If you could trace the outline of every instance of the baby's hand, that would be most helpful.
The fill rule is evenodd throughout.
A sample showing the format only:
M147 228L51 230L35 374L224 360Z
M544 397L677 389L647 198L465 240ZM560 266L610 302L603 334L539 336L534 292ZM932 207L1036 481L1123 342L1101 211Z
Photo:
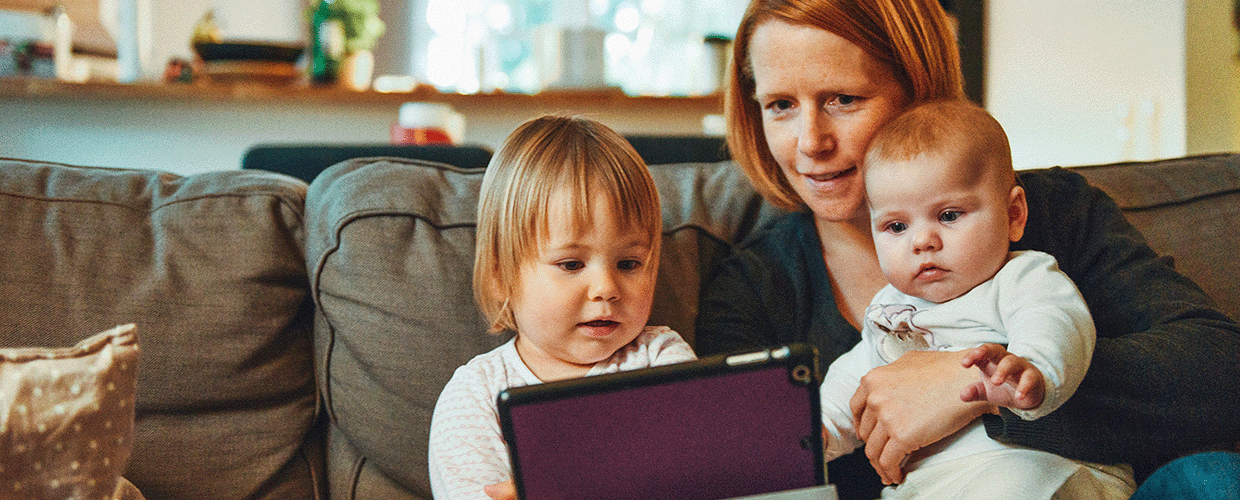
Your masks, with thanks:
M1034 365L1025 358L1009 353L1002 345L990 343L965 351L962 361L963 367L977 366L983 374L979 381L964 388L960 396L964 402L987 401L1004 407L1027 410L1038 407L1045 397L1046 390L1044 377Z

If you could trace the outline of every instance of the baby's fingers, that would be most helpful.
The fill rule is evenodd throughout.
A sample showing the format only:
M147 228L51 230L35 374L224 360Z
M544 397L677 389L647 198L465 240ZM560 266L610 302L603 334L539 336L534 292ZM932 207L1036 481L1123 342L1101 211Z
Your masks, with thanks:
M990 361L998 360L1007 351L997 344L982 344L984 345L964 351L961 362L963 367L984 366Z
M1008 381L1016 382L1018 378L1022 375L1027 365L1022 358L1014 355L1006 354L998 363L994 371L991 375L991 382L996 385L1001 385Z
M1024 409L1032 409L1041 405L1045 396L1045 381L1040 372L1035 367L1031 367L1025 370L1020 379L1015 395L1015 402L1018 407Z

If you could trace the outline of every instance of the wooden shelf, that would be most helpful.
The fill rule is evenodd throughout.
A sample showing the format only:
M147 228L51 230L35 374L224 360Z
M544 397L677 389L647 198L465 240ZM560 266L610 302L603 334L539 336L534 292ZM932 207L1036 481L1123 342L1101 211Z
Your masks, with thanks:
M674 105L722 109L722 98L718 94L702 96L630 96L617 89L545 91L535 95L503 93L473 94L443 93L425 85L410 92L383 93L374 91L359 92L342 89L301 86L275 86L260 84L211 85L207 84L170 84L70 83L47 79L25 78L0 78L0 98L15 99L56 99L141 100L145 101L164 100L219 102L276 102L345 104L349 103L384 104L414 101L441 102L452 104L493 104L510 106L529 105L568 105L588 103L596 105Z

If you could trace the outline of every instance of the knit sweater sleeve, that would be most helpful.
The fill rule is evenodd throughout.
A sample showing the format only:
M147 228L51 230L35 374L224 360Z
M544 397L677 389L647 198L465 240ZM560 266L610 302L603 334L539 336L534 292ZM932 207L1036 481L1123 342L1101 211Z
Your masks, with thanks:
M511 475L506 446L503 440L497 414L496 397L504 385L504 370L500 356L484 355L457 369L439 397L433 413L428 451L429 471L433 495L438 499L467 500L488 500L483 487L510 479Z
M1234 417L1236 395L1240 393L1240 328L1194 283L1174 270L1171 260L1157 255L1106 194L1089 186L1082 176L1062 169L1022 174L1030 211L1025 237L1012 248L1040 250L1052 254L1083 294L1095 321L1098 337L1090 368L1075 395L1050 416L1028 422L1005 410L1001 416L986 416L985 425L992 438L1093 462L1133 464L1139 477L1173 457L1223 442L1240 440L1240 420Z

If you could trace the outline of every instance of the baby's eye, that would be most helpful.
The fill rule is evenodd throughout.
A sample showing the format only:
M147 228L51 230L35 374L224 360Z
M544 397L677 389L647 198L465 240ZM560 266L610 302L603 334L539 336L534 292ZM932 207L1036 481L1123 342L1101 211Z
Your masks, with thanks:
M939 217L940 221L949 223L958 220L964 213L960 211L950 210L944 212Z
M892 222L887 224L886 231L896 234L899 234L903 232L907 229L907 225L902 222Z
M584 263L580 261L571 260L569 261L564 261L556 263L557 266L566 271L570 271L570 272L579 270L584 267Z
M642 261L635 259L626 259L620 261L617 265L618 268L622 270L634 270L642 266Z

